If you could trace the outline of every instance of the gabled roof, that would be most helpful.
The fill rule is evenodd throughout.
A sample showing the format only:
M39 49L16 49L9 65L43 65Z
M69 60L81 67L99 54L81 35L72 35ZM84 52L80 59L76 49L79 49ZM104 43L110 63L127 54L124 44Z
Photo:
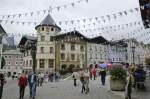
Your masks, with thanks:
M40 26L53 26L59 29L60 31L61 29L61 28L57 26L56 22L54 21L50 14L48 14L39 25L34 28L36 29Z
M92 43L97 43L100 44L98 43L104 44L108 44L109 42L109 41L105 39L105 38L101 36L96 36L98 37L91 38L90 41Z
M29 40L35 42L37 42L37 37L29 36L25 35L27 36L23 36L20 41L18 45L24 45L28 39Z
M75 36L79 37L84 40L88 41L90 39L87 38L79 32L75 30L76 31L66 32L68 33L61 34L54 36L55 40L64 39L66 38L64 37L70 36L74 37Z
M6 34L6 33L2 26L1 25L0 23L0 34Z

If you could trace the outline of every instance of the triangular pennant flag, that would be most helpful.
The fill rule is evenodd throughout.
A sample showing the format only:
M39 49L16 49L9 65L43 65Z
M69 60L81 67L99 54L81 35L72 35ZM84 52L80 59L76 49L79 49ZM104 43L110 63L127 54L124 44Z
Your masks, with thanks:
M75 3L73 3L75 2L71 3L72 7L74 7Z
M60 21L59 24L60 25L63 23Z
M32 17L33 13L33 12L31 12L30 14Z
M133 10L132 9L128 10L132 13L133 13Z
M65 21L66 26L68 22L69 21Z
M6 18L4 17L6 16L2 16L2 19Z
M46 12L46 10L43 10L44 15Z
M98 17L95 17L96 22L98 19Z
M85 1L88 3L88 0Z
M90 23L92 20L92 18L89 18Z
M25 13L25 16L29 15L27 14L29 13Z
M21 15L21 14L18 15L20 19Z
M136 11L139 11L139 8L135 8Z
M77 20L78 24L80 21L81 20Z
M73 22L75 21L71 20L71 24L75 23Z
M123 13L121 12L119 12L119 14L121 17Z
M10 15L8 15L7 18L10 18Z
M124 14L127 15L127 13L128 12L124 11Z
M22 22L22 25L26 24L24 23L26 22Z
M13 15L13 17L14 19L16 15Z
M12 24L15 22L13 21L9 22Z
M86 19L83 19L84 24L86 21Z
M58 12L60 9L60 7L57 7Z

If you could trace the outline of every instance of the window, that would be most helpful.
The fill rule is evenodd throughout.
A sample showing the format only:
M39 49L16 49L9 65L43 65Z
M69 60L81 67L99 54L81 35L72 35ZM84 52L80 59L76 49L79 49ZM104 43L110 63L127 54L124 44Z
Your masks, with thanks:
M22 58L22 56L19 57Z
M19 63L22 65L22 62Z
M53 37L50 37L50 41L52 42L53 41Z
M7 63L10 65L10 62Z
M16 65L18 65L18 62L16 62Z
M65 54L63 53L61 53L61 60L65 60Z
M65 50L65 44L61 44L61 50Z
M45 36L41 36L41 41L45 41Z
M80 51L84 52L82 51L84 51L84 46L80 46Z
M11 56L8 57L11 58Z
M38 67L43 68L44 68L45 61L43 60L45 59L40 59L40 66Z
M54 28L51 28L51 31L54 31Z
M97 59L97 53L95 53L95 59Z
M41 47L41 53L44 53L44 47Z
M75 60L75 55L73 54L71 54L71 60Z
M50 47L50 53L53 53L53 47Z
M16 56L16 59L18 59L18 56Z
M90 59L92 59L92 54L90 54Z
M95 51L97 51L97 47L95 45Z
M7 58L7 56L4 57Z
M90 44L90 50L92 50L92 46Z
M71 50L74 51L75 49L75 44L71 44Z
M50 59L48 60L49 64L49 68L53 68L54 66L54 60Z
M28 66L28 60L26 60L26 66Z
M42 31L44 31L44 27L42 27Z
M32 66L32 60L30 60L30 66Z

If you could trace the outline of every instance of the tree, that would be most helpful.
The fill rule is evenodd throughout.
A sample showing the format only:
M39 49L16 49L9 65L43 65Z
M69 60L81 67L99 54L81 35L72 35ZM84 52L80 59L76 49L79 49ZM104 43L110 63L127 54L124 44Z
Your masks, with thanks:
M2 55L1 64L1 69L4 67L6 63L4 57Z

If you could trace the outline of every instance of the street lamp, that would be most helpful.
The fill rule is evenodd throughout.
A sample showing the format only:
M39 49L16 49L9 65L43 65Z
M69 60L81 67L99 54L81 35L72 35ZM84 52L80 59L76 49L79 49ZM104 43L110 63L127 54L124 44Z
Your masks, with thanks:
M132 39L131 47L132 51L132 55L133 59L132 57L133 61L133 64L135 64L135 58L134 60L135 56L135 46L133 41Z
M32 66L33 64L32 68L34 73L36 72L36 42L29 42L28 46L29 47L27 48L31 50L31 54L33 62L33 63Z

